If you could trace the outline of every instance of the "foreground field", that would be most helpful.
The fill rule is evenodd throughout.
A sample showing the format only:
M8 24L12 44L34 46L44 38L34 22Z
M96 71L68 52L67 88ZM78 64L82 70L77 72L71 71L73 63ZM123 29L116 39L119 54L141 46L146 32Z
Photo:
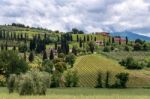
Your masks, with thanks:
M94 87L96 85L97 75L98 71L100 71L104 73L107 71L110 71L112 76L112 78L110 84L113 84L115 80L114 74L115 75L117 73L124 72L128 72L130 74L129 78L128 87L150 87L150 70L146 69L140 70L128 70L124 68L125 67L119 65L117 61L106 57L102 55L97 55L97 54L95 55L90 55L82 56L78 57L75 64L74 65L74 70L75 68L78 72L79 76L79 86L84 87Z
M47 94L46 96L20 96L16 93L10 94L8 94L8 92L6 88L0 88L0 99L149 99L150 97L150 89L102 89L86 88L78 88L62 89L64 88L60 89L48 89Z

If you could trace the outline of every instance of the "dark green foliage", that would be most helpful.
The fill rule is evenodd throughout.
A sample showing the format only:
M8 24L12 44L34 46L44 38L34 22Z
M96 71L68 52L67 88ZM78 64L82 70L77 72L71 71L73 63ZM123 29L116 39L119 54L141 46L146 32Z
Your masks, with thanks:
M47 59L48 60L44 60L42 63L42 66L40 68L41 71L46 71L44 72L52 73L52 72L54 65L52 62L53 61L51 61Z
M109 46L105 46L103 50L105 52L110 52L110 47Z
M109 71L106 72L106 73L105 86L107 88L111 87L110 86L110 83L111 75Z
M142 69L144 66L137 61L135 60L131 57L126 57L128 58L121 60L123 61L118 62L123 66L124 66L128 69Z
M78 84L79 78L77 72L78 71L72 70L68 70L65 75L65 77L66 85L65 83L66 87L76 87Z
M27 51L28 49L27 44L20 44L18 48L19 50L19 52L23 53Z
M66 70L67 69L66 64L65 62L59 62L55 64L55 70L60 72L63 73L65 69Z
M88 43L89 49L91 52L92 53L94 53L95 47L95 42L91 41Z
M59 49L58 48L58 45L56 41L55 43L55 50Z
M33 52L30 52L29 57L29 61L32 62L34 61L34 56Z
M102 73L100 71L97 76L97 81L96 88L103 88L102 79Z
M129 42L127 35L126 37L126 45L128 44L128 40Z
M46 60L47 58L47 53L44 49L43 56L43 60Z
M82 48L83 44L82 43L82 39L80 37L79 43L79 47Z
M36 43L35 39L34 39L30 41L30 48L31 52L33 49L34 51L36 47Z
M130 51L130 50L129 46L126 45L124 49L126 51Z
M77 55L77 47L75 46L73 46L72 51L73 54L76 55Z
M78 33L78 29L74 28L73 27L72 31L75 35L76 34Z
M142 45L139 43L135 43L134 47L134 51L138 51L142 50Z
M51 86L49 87L53 88L60 87L60 80L62 76L62 74L60 72L56 71L55 71L52 76L51 79Z
M58 58L60 58L64 59L65 58L65 54L64 53L60 53L59 55L58 53Z
M143 44L144 43L141 39L137 39L136 38L135 43Z
M0 54L0 73L6 76L7 77L11 74L18 74L26 72L28 69L28 64L21 58L19 58L18 54L16 52L12 51L1 51Z
M79 37L78 34L76 40L77 38L77 42L79 42Z
M52 49L51 48L49 59L52 60L54 59L54 54Z
M126 88L128 86L126 85L129 78L129 74L127 73L118 73L116 76L117 80L115 84L116 87L119 88Z
M75 55L73 53L69 53L66 57L66 59L65 59L68 64L72 66L73 66L73 65L75 61Z

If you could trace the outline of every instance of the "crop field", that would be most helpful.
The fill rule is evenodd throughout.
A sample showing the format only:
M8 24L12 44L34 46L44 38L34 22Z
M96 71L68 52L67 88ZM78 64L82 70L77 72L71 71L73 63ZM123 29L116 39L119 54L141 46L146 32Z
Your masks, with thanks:
M149 99L150 97L150 89L102 89L86 88L66 88L52 89L48 89L47 91L47 95L45 96L20 96L16 93L9 94L7 90L7 88L0 88L0 99Z
M150 52L139 51L133 52L117 51L119 52L101 52L101 53L109 58L113 58L114 59L119 60L129 57L133 57L135 59L140 60L150 57Z
M110 71L112 75L112 78L110 84L113 84L115 80L114 74L115 75L117 73L124 72L128 72L130 74L129 78L128 87L150 87L150 70L145 69L141 70L128 70L121 66L120 66L116 60L110 59L104 56L100 55L89 55L85 56L81 56L78 58L77 59L75 64L74 65L74 70L75 68L78 72L79 76L79 86L84 87L94 87L96 84L97 74L99 71L103 73L107 72L105 71Z

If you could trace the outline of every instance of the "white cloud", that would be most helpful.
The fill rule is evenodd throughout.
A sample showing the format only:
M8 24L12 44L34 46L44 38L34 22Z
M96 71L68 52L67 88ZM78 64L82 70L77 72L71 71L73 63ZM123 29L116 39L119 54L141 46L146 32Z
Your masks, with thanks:
M121 31L125 30L142 33L145 35L150 32L149 25L150 27L150 2L147 0L0 0L0 24L9 24L13 22L17 22L26 24L26 25L43 27L48 28L54 30L66 31L70 30L75 27L89 32L102 31Z

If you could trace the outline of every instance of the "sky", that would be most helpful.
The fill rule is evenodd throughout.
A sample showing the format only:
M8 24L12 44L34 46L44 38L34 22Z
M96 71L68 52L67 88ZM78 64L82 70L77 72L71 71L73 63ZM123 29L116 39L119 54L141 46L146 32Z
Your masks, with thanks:
M112 32L118 31L118 32L127 30L128 31L139 33L145 35L150 36L150 0L0 0L0 23L1 25L6 24L16 23L20 23L31 26L47 28L53 30L65 31L69 31L73 28L77 28L84 31L88 33L93 32L99 32L103 31Z

